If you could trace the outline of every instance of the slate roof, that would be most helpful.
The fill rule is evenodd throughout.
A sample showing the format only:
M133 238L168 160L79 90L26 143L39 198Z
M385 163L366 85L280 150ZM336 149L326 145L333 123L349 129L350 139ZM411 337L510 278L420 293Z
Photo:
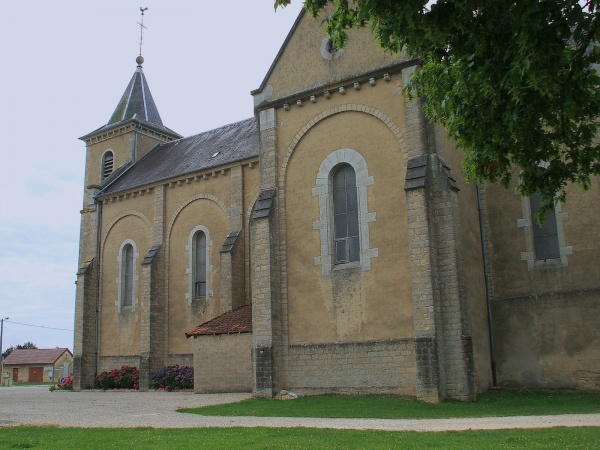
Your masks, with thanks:
M236 310L224 314L201 325L196 328L185 333L187 337L206 335L228 334L252 332L252 305L246 305Z
M110 125L133 117L137 114L141 119L156 125L163 126L158 110L150 92L142 67L139 64L125 91L110 119L108 123Z
M259 152L258 129L255 118L251 118L189 137L158 145L145 156L133 165L119 177L115 177L98 195L114 193L185 175L258 156Z
M107 124L79 138L83 140L100 132L104 132L121 125L132 120L144 126L150 127L167 134L175 138L183 137L167 127L164 126L156 105L154 101L144 74L141 65L138 65L127 87Z
M72 353L68 348L57 348L53 349L14 349L4 360L4 365L22 365L45 364L53 364L66 352Z

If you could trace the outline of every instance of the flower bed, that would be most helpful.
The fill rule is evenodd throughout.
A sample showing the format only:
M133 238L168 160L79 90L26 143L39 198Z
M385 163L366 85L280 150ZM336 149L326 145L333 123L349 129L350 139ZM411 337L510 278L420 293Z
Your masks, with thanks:
M189 389L193 389L194 385L194 372L192 367L175 365L162 368L152 375L151 386L152 388L158 390L175 391Z
M95 383L95 387L105 390L114 389L139 389L139 371L136 367L123 366L119 369L114 369L109 372L103 372L96 376Z
M60 390L73 390L73 379L70 375L66 377L62 378L60 382L56 385L56 388Z

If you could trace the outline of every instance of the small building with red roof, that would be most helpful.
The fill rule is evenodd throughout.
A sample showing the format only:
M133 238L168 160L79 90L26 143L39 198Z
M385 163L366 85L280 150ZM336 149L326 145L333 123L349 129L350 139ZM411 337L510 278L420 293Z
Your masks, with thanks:
M252 305L247 305L224 314L202 324L186 333L187 338L193 337L194 377L194 390L199 393L214 392L251 392L253 383L252 362Z
M61 377L68 376L72 373L73 355L68 348L55 348L53 349L17 349L12 351L3 361L3 379L9 379L11 383L22 382L57 382Z

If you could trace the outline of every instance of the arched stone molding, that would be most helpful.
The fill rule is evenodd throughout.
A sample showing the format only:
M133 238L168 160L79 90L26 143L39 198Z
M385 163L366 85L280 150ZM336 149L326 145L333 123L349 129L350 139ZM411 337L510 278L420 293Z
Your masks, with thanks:
M391 118L376 108L372 108L366 105L356 104L345 104L326 110L315 116L297 133L288 147L282 163L281 174L285 175L289 161L295 149L302 138L310 129L323 120L336 114L353 111L360 112L374 116L383 122L390 130L395 137L402 148L406 148L406 143L400 129ZM279 187L282 192L285 184L285 176L281 176L279 180Z
M132 216L140 218L146 225L151 236L153 232L153 226L149 219L144 215L134 210L129 210L120 214L111 221L106 228L106 233L103 235L100 246L100 258L99 262L100 266L99 283L99 298L103 300L104 292L103 288L104 278L104 258L105 244L112 229L119 221L128 216ZM100 302L99 307L100 312L102 309L102 302ZM135 253L137 253L139 258L137 247L135 247ZM119 257L120 257L122 249L122 245L119 252ZM118 304L116 308L120 308ZM124 243L120 244L124 245Z
M285 191L286 173L290 158L301 140L312 128L320 122L334 115L346 112L357 112L367 114L377 118L389 129L396 139L401 149L406 150L406 142L398 125L387 115L378 109L362 104L345 104L328 109L320 113L309 120L295 136L288 147L281 166L281 175L279 178L279 206L282 212L282 232L283 242L287 242L285 219ZM282 278L287 285L287 258L284 256L282 267ZM322 266L325 274L331 272L326 266ZM376 256L376 249L373 249L373 255ZM370 257L369 263L365 260L366 265L370 265ZM374 220L374 216L369 218ZM406 151L404 157L406 159Z
M197 194L184 202L177 210L173 215L170 221L167 229L166 238L166 247L169 248L169 241L172 229L173 226L178 216L184 208L195 201L202 199L210 200L217 204L222 210L225 214L228 219L230 219L230 212L226 205L217 197L213 195L207 194Z
M215 196L210 194L198 194L184 201L178 208L171 218L168 224L165 241L165 258L167 262L170 260L170 238L174 224L180 214L187 206L196 201L204 199L209 200L217 204L222 210L229 221L230 221L230 212L229 210L222 200ZM167 268L165 272L165 283L164 287L165 291L165 298L169 299L170 272ZM184 301L188 302L187 297Z
M407 153L406 140L397 124L387 115L378 109L361 104L345 104L339 106L333 107L321 112L308 121L294 137L288 147L282 162L278 185L279 187L278 192L281 241L286 244L287 240L285 208L286 210L285 193L286 173L290 158L301 140L313 127L322 121L334 115L346 112L358 112L373 116L380 120L390 131L394 136L404 154L402 158L407 159ZM287 263L287 250L284 244L280 251L280 274L283 286L287 286L288 282ZM282 317L287 317L287 302L288 300L286 288L281 294ZM283 344L287 347L287 320L282 320L282 328Z
M103 237L101 244L101 248L104 249L104 245L107 238L110 233L111 229L115 226L117 222L124 218L128 216L134 216L138 217L144 221L148 228L151 236L152 234L153 226L150 220L144 215L138 212L133 210L129 210L124 212L111 221L107 228L106 232Z

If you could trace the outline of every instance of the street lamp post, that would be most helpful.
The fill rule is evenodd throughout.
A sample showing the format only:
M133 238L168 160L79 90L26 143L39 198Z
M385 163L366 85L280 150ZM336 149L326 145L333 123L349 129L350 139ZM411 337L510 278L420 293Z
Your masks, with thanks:
M4 322L5 320L9 320L9 317L5 317L7 318L0 319L0 385L2 385L3 381L4 374L3 369L3 343L2 345L3 339L3 330Z

